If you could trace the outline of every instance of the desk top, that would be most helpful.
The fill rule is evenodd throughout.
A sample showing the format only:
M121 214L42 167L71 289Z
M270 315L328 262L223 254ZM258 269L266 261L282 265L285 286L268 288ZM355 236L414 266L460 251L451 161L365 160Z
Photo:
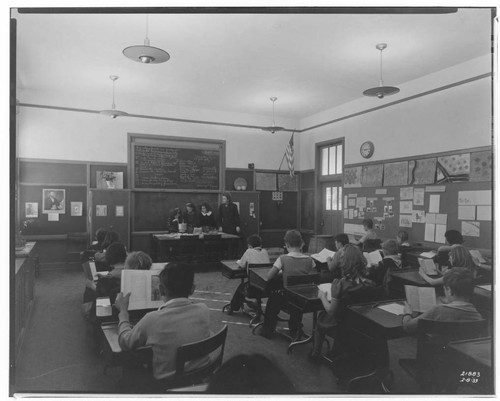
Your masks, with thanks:
M410 269L412 270L394 271L390 273L391 277L397 279L401 280L405 284L417 286L432 286L424 280L420 275L418 269ZM429 276L434 278L436 276Z
M16 258L24 258L28 257L36 244L36 242L26 242L26 244L21 248L16 248Z
M293 303L300 307L305 312L311 312L320 311L324 309L321 301L317 294L319 290L317 284L304 284L300 285L289 286L284 289L289 293L289 295Z
M101 328L103 333L110 348L113 353L121 353L122 350L119 344L118 337L118 324L116 323L106 323L101 325Z
M231 279L237 279L246 278L247 276L247 269L240 267L236 262L236 260L224 260L220 262L221 264L221 268L223 276L228 278Z
M159 241L167 241L180 240L183 238L188 238L196 237L200 239L201 241L204 237L203 233L199 235L195 234L188 234L174 233L170 234L167 233L163 234L153 234L153 238ZM221 235L220 240L238 239L240 238L238 235L230 234L222 232L217 232Z
M448 348L461 355L471 359L475 362L487 368L491 369L492 365L492 345L491 338L485 338L481 339L467 340L457 341L451 342L448 346Z
M360 317L361 317L375 324L386 331L387 338L397 338L406 335L402 326L402 316L387 311L379 308L379 306L396 302L402 302L405 300L392 300L390 301L378 302L360 305L354 305L348 306L348 310Z

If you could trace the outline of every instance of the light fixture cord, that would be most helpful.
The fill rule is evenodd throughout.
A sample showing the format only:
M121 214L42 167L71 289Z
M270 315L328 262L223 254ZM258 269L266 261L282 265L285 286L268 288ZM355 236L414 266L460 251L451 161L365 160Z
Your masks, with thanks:
M383 67L382 60L382 55L383 49L381 49L380 52L380 73L379 86L383 86L383 82L382 71Z
M275 100L273 100L273 128L275 125L275 117L274 106Z
M150 42L148 37L149 29L149 16L147 13L146 18L146 36L144 42L145 45L148 46L150 45Z
M112 110L115 110L115 80L113 80L113 93L112 98L113 96L112 106Z

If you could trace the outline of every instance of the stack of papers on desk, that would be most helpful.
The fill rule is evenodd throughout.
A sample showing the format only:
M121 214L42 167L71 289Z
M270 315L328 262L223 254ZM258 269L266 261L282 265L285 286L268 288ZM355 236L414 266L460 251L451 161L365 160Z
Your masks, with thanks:
M328 301L331 301L331 290L332 284L330 283L323 283L318 285L318 289L323 292L326 292Z
M431 259L435 256L437 255L436 251L429 251L427 252L422 252L419 257Z
M379 262L383 260L382 259L381 252L378 250L376 250L369 253L365 252L363 252L363 254L367 261L368 265L368 266L373 265L378 265Z
M319 262L324 263L328 262L327 261L327 257L329 257L333 258L333 257L335 254L335 252L327 249L328 248L323 248L319 253L313 254L310 256Z
M469 250L469 252L474 260L480 263L487 263L487 262L478 250Z
M96 316L111 316L112 314L112 308L109 297L106 297L102 298L97 298L96 301Z

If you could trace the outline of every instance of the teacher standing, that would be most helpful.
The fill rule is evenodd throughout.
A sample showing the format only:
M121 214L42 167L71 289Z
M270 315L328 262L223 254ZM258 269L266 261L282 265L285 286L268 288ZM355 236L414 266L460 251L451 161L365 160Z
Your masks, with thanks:
M222 198L222 203L219 207L219 213L218 217L219 221L219 231L230 234L240 234L240 218L237 206L232 202L230 193L223 193Z

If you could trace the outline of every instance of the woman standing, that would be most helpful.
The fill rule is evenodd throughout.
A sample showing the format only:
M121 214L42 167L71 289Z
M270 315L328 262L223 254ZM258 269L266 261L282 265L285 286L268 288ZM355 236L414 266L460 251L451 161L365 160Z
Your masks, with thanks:
M240 218L237 206L232 202L230 193L224 193L222 196L222 203L219 207L219 231L230 234L235 234L235 235L240 233Z

